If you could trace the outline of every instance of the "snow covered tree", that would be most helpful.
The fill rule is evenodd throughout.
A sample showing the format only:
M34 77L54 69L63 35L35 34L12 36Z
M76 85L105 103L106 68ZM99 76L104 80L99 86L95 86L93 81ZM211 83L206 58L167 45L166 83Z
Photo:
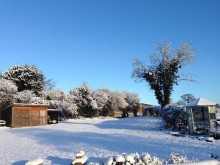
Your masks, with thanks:
M128 106L129 105L126 100L126 94L123 92L117 91L113 91L110 96L109 98L110 102L111 110L112 108L113 112L119 111L123 111L123 115L124 117L129 115L127 113L126 110L126 109Z
M73 95L67 94L65 101L64 101L62 106L65 114L67 115L65 116L68 116L72 118L74 118L78 116L78 109L79 109L75 102L75 97Z
M0 78L0 118L1 116L1 112L4 108L12 103L14 95L17 91L17 87L12 81L3 79L4 78Z
M41 92L41 96L46 100L56 100L63 101L64 100L66 96L64 92L61 90L44 90Z
M125 98L128 104L127 108L125 109L128 111L132 111L135 117L136 115L137 117L137 112L140 106L140 99L138 95L138 94L133 93L129 93L125 92L126 98Z
M14 97L14 102L19 103L24 103L29 104L27 103L32 103L32 98L35 97L36 97L33 91L28 90L24 90L20 92L17 92Z
M89 85L85 83L80 87L74 89L76 90L68 92L70 95L74 95L74 99L76 104L78 108L78 112L80 116L93 117L98 115L97 108L98 108L97 105L96 101L92 96L93 90L88 86Z
M43 73L41 73L33 64L32 66L28 65L21 66L17 65L15 65L2 74L2 76L4 79L13 81L17 86L18 88L18 92L25 90L29 90L33 91L37 96L41 90L42 91L44 87L44 81L45 79Z
M124 117L128 116L128 112L131 111L133 111L134 115L137 114L137 110L139 107L139 102L140 100L137 94L125 92L117 91L110 91L112 90L105 88L101 88L103 89L99 89L93 92L93 97L96 101L98 108L99 114L103 116L113 116L115 112L119 111L123 111L123 115Z
M196 98L191 94L184 94L183 96L182 94L180 101L177 102L177 104L182 106L186 105L186 104L191 102L195 100Z
M97 89L99 90L95 90L92 95L92 97L96 100L97 106L97 108L99 115L104 116L108 116L109 114L109 109L108 105L109 103L109 99L111 91L107 89Z
M132 75L133 79L134 77L136 81L143 81L143 80L148 82L151 89L153 90L157 100L159 104L163 107L169 104L171 99L171 95L173 90L173 86L176 84L177 85L180 80L187 80L192 81L194 80L187 78L189 77L181 76L179 72L181 68L185 65L189 63L193 60L194 56L191 45L187 43L182 44L176 51L173 51L169 43L160 43L157 49L157 53L152 55L150 59L151 59L151 66L147 67L145 66L144 62L141 61L137 59L133 64L133 68L134 68Z
M44 90L41 92L41 96L44 101L48 104L49 108L53 109L57 109L61 111L66 117L68 117L72 118L77 116L78 114L77 108L78 110L78 108L74 102L74 98L71 95L67 94L67 95L61 90Z

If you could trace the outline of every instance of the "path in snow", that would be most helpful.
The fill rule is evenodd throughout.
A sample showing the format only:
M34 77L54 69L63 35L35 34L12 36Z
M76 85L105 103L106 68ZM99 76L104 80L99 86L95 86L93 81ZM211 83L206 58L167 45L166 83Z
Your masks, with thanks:
M70 164L76 152L82 150L86 152L89 157L89 161L103 161L103 158L122 153L147 152L153 155L156 155L163 160L168 159L169 155L174 152L177 153L184 153L190 158L195 157L201 160L206 160L210 159L210 153L214 153L216 154L220 153L220 141L216 141L212 143L201 141L187 137L177 137L171 136L167 130L161 129L163 124L161 118L145 117L135 117L137 118L114 119L99 119L77 120L72 120L54 125L50 125L33 127L8 129L0 129L0 165L23 165L29 160L40 158L44 159L44 165Z

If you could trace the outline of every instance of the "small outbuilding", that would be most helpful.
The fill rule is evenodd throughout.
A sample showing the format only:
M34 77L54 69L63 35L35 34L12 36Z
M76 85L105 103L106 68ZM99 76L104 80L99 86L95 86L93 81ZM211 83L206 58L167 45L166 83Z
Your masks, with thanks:
M49 109L47 110L48 114L48 124L55 124L59 122L59 118L62 116L63 116L60 110L54 109Z
M217 120L216 117L216 103L212 101L203 98L199 98L190 103L189 103L185 106L187 111L189 115L188 121L189 129L189 133L192 134L194 133L199 134L203 134L208 133L209 130L216 127Z
M37 104L12 104L3 110L2 117L6 122L6 126L13 127L11 128L17 127L36 126L42 125L46 125L47 123L48 118L47 109L48 106L47 105Z

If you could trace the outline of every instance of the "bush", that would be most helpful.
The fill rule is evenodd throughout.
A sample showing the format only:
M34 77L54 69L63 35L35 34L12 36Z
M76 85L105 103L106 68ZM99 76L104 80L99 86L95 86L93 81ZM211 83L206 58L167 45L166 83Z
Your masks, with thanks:
M186 111L181 107L180 107L169 106L164 108L165 113L164 114L164 119L166 123L166 127L170 128L171 126L173 129L177 129L181 130L186 131L188 127L188 115Z
M216 130L211 130L212 135L214 139L220 139L220 129Z
M199 159L195 159L193 158L192 160L188 160L188 159L185 155L181 154L181 155L174 153L173 152L170 156L169 160L165 162L167 163L165 164L177 164L188 163L197 162L198 160Z
M182 154L180 155L181 154L172 153L168 159L169 160L164 161L164 162L159 158L155 156L152 156L148 153L144 153L140 154L136 152L137 153L132 153L128 155L124 154L125 155L120 155L114 156L107 158L104 164L105 165L120 165L118 164L125 165L154 165L171 164L175 164L190 163L200 161L197 159L192 158L192 160L189 160L186 156ZM97 165L97 163L95 164L90 163L92 164L89 165Z

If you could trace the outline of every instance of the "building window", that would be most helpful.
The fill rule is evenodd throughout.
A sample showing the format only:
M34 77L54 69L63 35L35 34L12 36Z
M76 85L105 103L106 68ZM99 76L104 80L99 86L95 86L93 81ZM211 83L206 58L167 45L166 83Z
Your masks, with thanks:
M210 119L216 119L216 114L214 113L210 113Z

